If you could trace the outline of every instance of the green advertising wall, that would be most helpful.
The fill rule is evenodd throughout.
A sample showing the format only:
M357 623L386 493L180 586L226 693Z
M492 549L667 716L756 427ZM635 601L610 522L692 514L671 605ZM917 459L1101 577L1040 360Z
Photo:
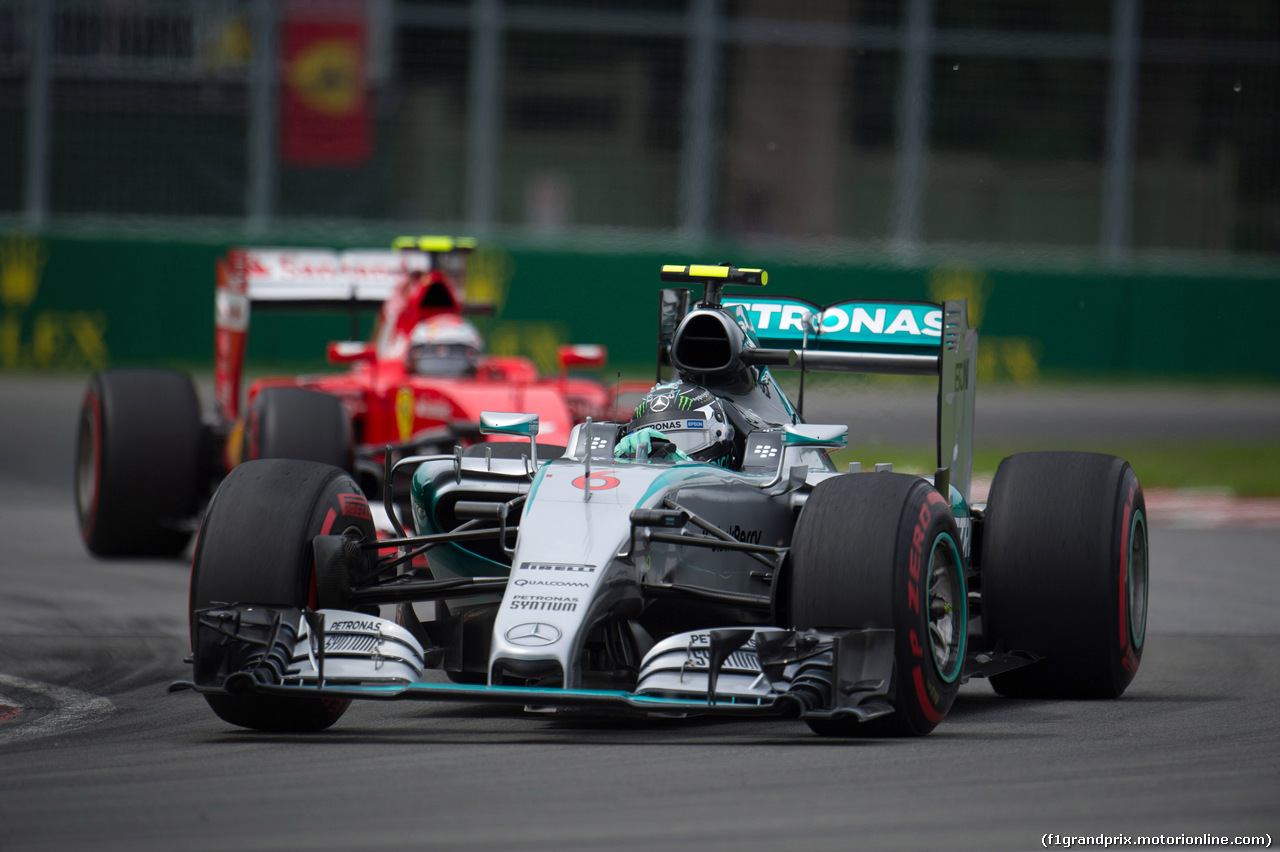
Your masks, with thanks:
M771 294L797 296L819 303L857 297L936 300L969 297L971 322L981 329L980 370L984 378L1030 382L1046 377L1099 378L1175 378L1280 380L1274 301L1280 286L1280 263L1107 267L1042 259L1033 263L958 258L897 262L878 257L811 256L722 248L692 256L685 250L552 247L497 241L483 247L473 260L470 284L498 300L496 315L479 321L493 352L531 354L544 369L553 369L557 342L602 342L609 347L611 368L642 371L653 365L659 267L664 263L732 261L769 270ZM205 370L212 367L215 262L231 244L218 240L0 231L0 370L84 370L116 365L165 364ZM324 342L348 335L349 319L342 315L258 314L252 320L249 358L259 369L321 368ZM332 247L370 247L373 240Z

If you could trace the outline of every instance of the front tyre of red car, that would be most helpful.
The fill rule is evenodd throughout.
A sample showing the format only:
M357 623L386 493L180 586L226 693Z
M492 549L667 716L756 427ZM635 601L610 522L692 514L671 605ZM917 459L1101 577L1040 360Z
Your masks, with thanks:
M919 736L929 733L945 718L958 692L966 649L967 613L964 568L956 525L947 501L934 487L919 477L888 473L837 476L820 483L809 496L798 520L792 545L789 584L791 623L798 628L845 629L877 628L894 630L893 714L861 723L854 718L810 719L810 728L824 736Z
M1049 698L1115 698L1122 694L1135 676L1144 648L1148 584L1148 537L1143 491L1135 473L1125 460L1108 455L1072 452L1039 452L1013 455L1002 462L993 481L985 514L982 555L983 620L987 646L998 650L1029 652L1039 661L991 678L993 689L1006 696Z
M350 475L335 467L306 461L275 459L244 462L232 470L211 500L196 547L192 570L190 609L196 671L218 668L215 662L200 657L226 652L194 641L200 611L224 605L255 605L312 610L343 606L324 578L317 578L312 539L320 535L341 535L370 540L376 537L367 501ZM205 694L209 704L221 719L237 726L272 732L315 732L329 727L342 716L350 700L280 697L245 692L229 694Z
M207 477L206 438L198 397L191 381L185 374L168 370L109 370L94 375L81 406L76 449L75 492L79 530L89 551L103 557L172 556L180 554L189 542Z

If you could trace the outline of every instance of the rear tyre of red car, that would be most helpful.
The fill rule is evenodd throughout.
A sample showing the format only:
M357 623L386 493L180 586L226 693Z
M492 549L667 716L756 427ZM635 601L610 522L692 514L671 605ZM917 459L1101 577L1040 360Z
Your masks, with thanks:
M1144 496L1136 474L1125 460L1103 454L1062 452L1016 454L1002 461L995 476L985 514L981 564L984 630L989 648L1029 652L1041 658L1038 662L990 678L995 691L1006 696L1052 698L1115 698L1123 693L1135 675L1142 655L1147 610L1148 544Z
M206 436L198 397L190 379L180 372L165 370L108 370L94 375L82 404L77 437L75 491L79 529L89 551L103 557L172 556L180 554L190 541L201 498L208 480Z
M332 602L319 600L312 540L319 535L344 535L370 540L376 535L366 499L348 474L334 467L306 461L275 459L244 462L231 471L212 499L199 534L192 569L190 612L193 635L198 611L212 606L236 604L319 609ZM205 696L213 710L223 720L242 727L275 732L315 732L329 727L343 715L351 701L314 698L301 699L244 693Z
M934 487L918 477L888 473L843 475L821 482L810 495L797 522L792 546L789 587L791 623L798 628L842 629L879 628L895 631L892 714L861 723L853 718L809 720L810 729L823 736L917 736L929 733L948 713L958 691L965 656L967 613L963 562L956 525L948 504Z
M262 389L253 402L245 437L247 445L245 459L267 459L284 458L311 461L350 470L352 466L352 441L350 420L340 399L330 394L299 387L275 387Z

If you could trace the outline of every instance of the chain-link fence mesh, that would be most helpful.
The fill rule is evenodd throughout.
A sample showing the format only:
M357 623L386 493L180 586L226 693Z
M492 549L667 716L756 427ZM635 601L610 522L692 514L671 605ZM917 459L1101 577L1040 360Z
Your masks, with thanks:
M1280 177L1274 152L1280 139L1280 7L1268 0L1087 1L1081 2L889 0L655 0L612 3L524 0L268 2L264 0L0 0L0 216L38 223L61 217L136 217L198 221L406 221L423 227L526 228L539 235L600 228L756 240L824 239L1093 250L1108 247L1206 252L1280 252Z

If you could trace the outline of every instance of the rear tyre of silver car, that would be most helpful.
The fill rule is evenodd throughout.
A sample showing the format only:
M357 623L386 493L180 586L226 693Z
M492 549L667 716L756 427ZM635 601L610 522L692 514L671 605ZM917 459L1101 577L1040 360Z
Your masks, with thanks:
M329 602L320 599L311 541L318 535L345 535L368 540L376 536L367 501L349 475L334 467L306 461L276 459L250 461L233 468L210 502L197 544L192 569L190 611L193 639L197 613L210 606L240 604L319 609ZM215 713L226 722L243 727L272 732L315 732L329 727L343 715L351 701L316 698L295 699L244 693L205 696Z
M83 539L90 552L103 557L174 556L181 553L189 543L203 490L208 480L206 436L198 396L187 375L169 370L109 370L94 375L82 403L77 440L75 490L78 524Z
M1027 651L1042 658L1036 663L990 678L995 692L1012 697L1065 698L1115 698L1123 693L1135 675L1142 655L1147 611L1148 544L1144 497L1138 478L1126 460L1103 454L1068 452L1039 452L1014 455L1003 460L993 481L985 514L981 562L984 630L988 647L1008 651Z
M245 435L245 459L265 459L284 458L310 461L352 470L352 447L351 422L340 399L330 394L299 387L273 387L263 389L257 394L251 407Z
M966 591L959 535L948 503L934 487L919 477L888 473L839 476L820 483L808 498L797 523L790 556L789 604L793 626L829 630L875 628L895 630L892 714L862 723L853 718L808 721L811 729L823 736L919 736L929 733L947 715L958 691L964 660L967 629Z

